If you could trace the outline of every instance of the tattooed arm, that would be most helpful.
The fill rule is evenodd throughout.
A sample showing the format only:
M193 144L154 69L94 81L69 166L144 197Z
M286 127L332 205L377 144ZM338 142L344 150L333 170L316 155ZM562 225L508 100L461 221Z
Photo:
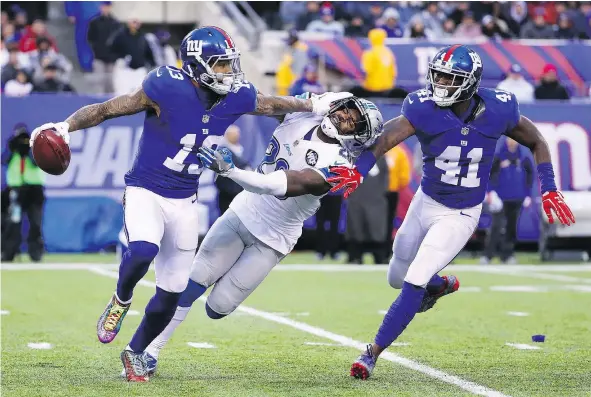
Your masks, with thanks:
M396 146L415 133L415 127L402 115L388 121L384 125L384 131L383 133L376 143L372 151L377 160L391 149Z
M256 110L248 114L271 116L283 115L295 112L313 112L313 105L311 99L302 99L286 96L268 96L259 93L257 96Z
M104 102L85 106L81 108L68 117L66 121L69 125L69 132L96 126L106 120L122 116L135 114L147 110L152 109L159 115L160 111L158 105L147 96L142 87L140 87L128 94L118 96Z

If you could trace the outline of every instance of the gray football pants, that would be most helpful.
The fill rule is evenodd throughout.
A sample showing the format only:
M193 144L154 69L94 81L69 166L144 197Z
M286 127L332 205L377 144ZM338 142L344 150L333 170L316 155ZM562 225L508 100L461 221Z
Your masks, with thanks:
M211 309L220 314L225 315L232 313L259 285L284 255L267 246L250 233L239 218L232 210L228 209L212 226L203 241L194 259L190 279L203 286L207 287L216 284L206 300Z

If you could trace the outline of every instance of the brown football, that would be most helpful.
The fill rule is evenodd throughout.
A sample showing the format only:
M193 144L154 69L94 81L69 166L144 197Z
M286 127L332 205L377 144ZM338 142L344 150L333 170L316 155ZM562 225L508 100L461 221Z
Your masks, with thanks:
M55 130L51 129L47 129L40 132L35 139L32 148L32 153L36 163L44 172L54 175L62 175L67 169L71 159L71 154L70 149L61 136L57 134Z

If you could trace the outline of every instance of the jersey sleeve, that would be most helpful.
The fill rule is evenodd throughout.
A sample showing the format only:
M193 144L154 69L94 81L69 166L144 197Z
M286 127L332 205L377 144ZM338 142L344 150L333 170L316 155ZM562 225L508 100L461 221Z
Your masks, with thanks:
M181 71L175 68L162 66L153 70L147 75L142 84L142 87L146 95L162 109L174 99L178 88L174 85L187 78Z
M508 102L509 106L507 118L507 133L516 127L520 119L520 115L519 104L517 99L515 95L511 93L511 98Z
M244 81L235 86L231 92L227 94L226 103L226 107L231 114L243 114L253 112L256 110L257 94L256 88L251 83Z
M408 94L404 101L402 106L401 113L415 128L415 129L419 129L421 124L421 119L423 119L422 114L431 101L429 98L429 94L427 90L420 90Z

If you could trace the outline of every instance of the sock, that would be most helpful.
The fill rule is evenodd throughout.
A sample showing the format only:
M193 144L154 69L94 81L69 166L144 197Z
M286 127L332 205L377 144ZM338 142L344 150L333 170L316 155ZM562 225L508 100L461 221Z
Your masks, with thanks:
M185 290L181 295L175 312L172 319L162 332L154 339L146 349L148 353L157 359L160 351L168 342L176 329L185 319L194 301L204 294L207 288L190 279Z
M146 307L145 314L138 328L133 336L129 345L134 352L143 352L147 347L166 327L174 316L181 293L175 293L166 291L156 286L156 293L151 299Z
M119 270L119 275L116 292L118 299L122 302L128 302L132 299L133 290L137 284L147 272L151 263L157 254L159 250L155 244L143 241L132 241L123 255Z
M145 351L156 359L158 359L159 352L168 342L172 336L177 327L184 321L189 312L191 308L178 306L174 315L172 319L166 327L150 344Z
M375 343L379 346L384 349L390 346L395 339L403 332L406 327L412 320L419 309L425 293L425 289L408 283L404 282L401 293L391 306L386 314L377 334L375 338Z
M435 274L429 281L426 287L427 292L431 294L436 294L440 292L446 285L446 280L439 276L440 275Z

